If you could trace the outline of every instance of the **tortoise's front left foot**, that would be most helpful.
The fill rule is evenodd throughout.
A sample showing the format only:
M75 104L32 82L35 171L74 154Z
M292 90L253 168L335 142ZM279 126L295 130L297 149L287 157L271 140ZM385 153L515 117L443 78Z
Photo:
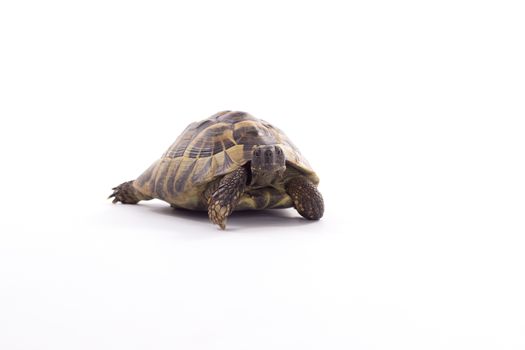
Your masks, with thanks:
M113 188L113 193L107 199L114 197L112 203L120 202L124 204L135 204L142 200L148 200L153 198L145 196L133 187L133 180L125 182L118 186Z
M208 201L208 214L211 221L216 224L223 230L225 230L227 218L233 211L237 205L245 189L247 180L247 171L243 166L233 172L224 176L220 181L218 187L211 196Z
M299 212L300 215L309 220L318 220L324 215L324 202L321 194L310 180L303 176L292 178L286 185L286 192L289 194L293 201L295 209Z

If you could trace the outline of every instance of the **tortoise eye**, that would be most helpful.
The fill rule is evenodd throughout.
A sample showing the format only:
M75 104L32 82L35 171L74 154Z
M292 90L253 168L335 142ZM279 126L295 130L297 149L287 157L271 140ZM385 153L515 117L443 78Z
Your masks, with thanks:
M282 150L279 148L277 148L277 154L280 155L282 154Z
M260 150L256 150L255 152L255 156L258 157L260 156Z

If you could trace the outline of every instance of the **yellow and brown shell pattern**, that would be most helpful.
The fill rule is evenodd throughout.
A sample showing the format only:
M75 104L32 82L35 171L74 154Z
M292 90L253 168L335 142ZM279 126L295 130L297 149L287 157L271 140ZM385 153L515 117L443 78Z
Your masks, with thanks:
M190 124L158 161L154 163L134 181L133 186L144 195L163 200L179 208L205 210L207 206L202 196L208 185L250 161L252 156L252 148L257 145L281 145L287 160L287 170L285 177L300 172L309 178L314 184L318 184L319 179L306 160L283 132L265 121L256 118L245 112L233 111L222 111L202 121ZM270 188L258 189L247 188L236 209L284 208L292 206L292 201L280 186Z

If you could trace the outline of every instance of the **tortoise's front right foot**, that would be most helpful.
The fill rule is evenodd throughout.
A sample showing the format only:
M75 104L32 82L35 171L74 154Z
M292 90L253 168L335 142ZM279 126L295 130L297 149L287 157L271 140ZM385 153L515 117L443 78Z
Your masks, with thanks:
M224 176L220 181L218 187L211 196L208 201L208 214L211 221L223 230L226 228L227 217L232 213L235 207L236 207L245 188L247 179L247 170L243 167L241 167L229 174Z
M321 194L313 183L307 178L303 176L299 176L290 180L286 185L286 192L289 194L293 201L295 209L299 212L300 215L309 220L318 220L324 215L324 202Z
M133 187L133 180L125 182L118 186L113 188L113 193L107 199L114 197L112 203L120 202L124 204L135 204L142 200L147 200L152 198L143 195Z

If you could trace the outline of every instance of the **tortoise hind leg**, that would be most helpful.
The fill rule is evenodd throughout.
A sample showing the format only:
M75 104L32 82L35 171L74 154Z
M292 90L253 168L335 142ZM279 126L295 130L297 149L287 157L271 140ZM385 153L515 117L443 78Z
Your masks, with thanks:
M307 178L303 176L299 176L293 178L286 183L286 191L292 199L296 210L298 211L300 215L309 220L318 220L324 215L324 202L321 194L313 183Z
M247 168L241 167L231 173L226 175L219 181L217 189L213 191L213 192L208 200L208 214L211 221L215 224L219 225L221 229L225 230L227 217L231 214L238 203L245 189L248 175Z
M142 200L149 200L153 197L146 196L137 190L133 186L133 181L128 181L123 183L118 186L113 188L113 193L107 199L114 197L112 202L115 203L120 202L124 204L135 204Z

